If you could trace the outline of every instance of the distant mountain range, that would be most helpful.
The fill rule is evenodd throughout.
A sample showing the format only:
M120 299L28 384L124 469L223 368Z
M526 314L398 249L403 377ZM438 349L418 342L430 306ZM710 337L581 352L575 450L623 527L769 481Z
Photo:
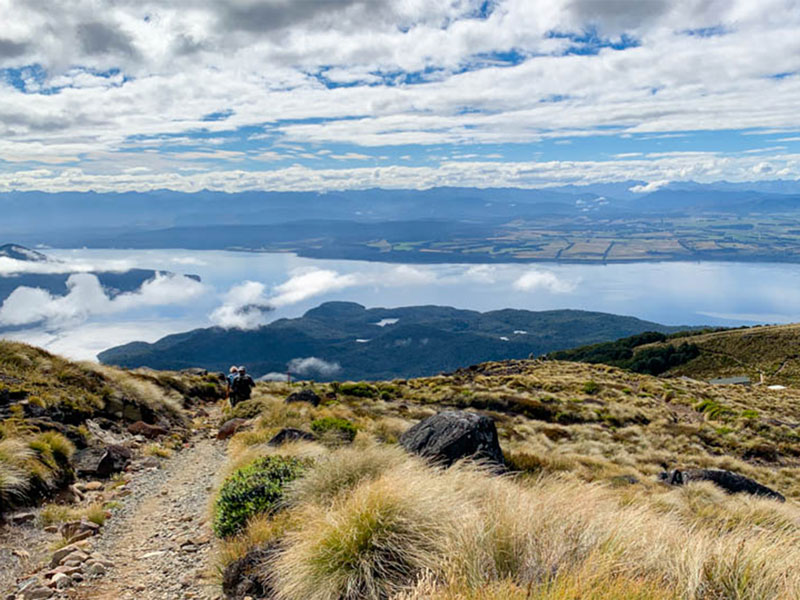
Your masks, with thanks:
M198 367L224 371L232 364L245 364L255 376L280 375L290 371L296 377L319 380L371 380L430 375L485 361L527 357L579 345L611 340L647 331L670 333L686 328L665 326L631 317L573 310L561 310L537 312L508 309L483 313L438 306L368 309L358 304L346 302L327 302L296 319L282 319L251 331L215 328L201 329L166 337L152 344L136 342L109 349L99 355L100 362L128 367L149 367L159 369Z
M43 244L61 247L117 248L170 248L291 252L307 257L369 260L388 262L628 262L654 260L745 260L800 262L800 181L701 184L689 182L650 186L641 180L614 183L539 189L489 188L434 188L426 190L355 190L329 193L252 191L232 194L204 191L190 194L161 190L143 193L69 193L15 192L0 194L4 212L0 235L31 245ZM30 215L48 214L47 223Z

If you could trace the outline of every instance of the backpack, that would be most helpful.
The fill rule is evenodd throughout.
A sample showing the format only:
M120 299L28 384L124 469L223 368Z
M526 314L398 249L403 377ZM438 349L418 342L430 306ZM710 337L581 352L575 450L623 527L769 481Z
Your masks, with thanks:
M233 380L231 388L233 398L238 402L239 401L248 400L251 395L251 390L255 383L249 375L245 375L243 376L238 376Z

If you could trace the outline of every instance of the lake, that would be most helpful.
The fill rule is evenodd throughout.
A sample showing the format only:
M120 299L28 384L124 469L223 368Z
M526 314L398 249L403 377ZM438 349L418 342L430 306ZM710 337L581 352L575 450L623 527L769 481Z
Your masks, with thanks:
M297 316L328 299L354 301L369 307L435 304L482 311L506 308L537 310L569 308L629 315L669 325L738 325L800 321L800 266L780 263L678 262L601 265L558 264L444 265L404 265L354 261L303 259L290 254L170 250L47 250L48 255L70 265L91 266L101 269L142 267L200 276L204 285L185 279L118 300L99 302L76 287L67 303L54 298L42 313L47 316L46 324L8 333L6 337L28 341L75 358L92 358L104 348L135 340L153 341L164 335L215 324L251 326L279 318ZM274 310L262 310L268 303ZM62 318L66 308L69 319Z

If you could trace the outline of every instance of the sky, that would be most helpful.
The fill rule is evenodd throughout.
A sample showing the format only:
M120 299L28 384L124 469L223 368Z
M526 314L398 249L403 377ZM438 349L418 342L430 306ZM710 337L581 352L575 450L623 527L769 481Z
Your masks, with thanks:
M450 186L527 187L639 180L645 192L671 181L800 179L800 0L259 0L0 0L0 190L89 191L172 190L326 190Z

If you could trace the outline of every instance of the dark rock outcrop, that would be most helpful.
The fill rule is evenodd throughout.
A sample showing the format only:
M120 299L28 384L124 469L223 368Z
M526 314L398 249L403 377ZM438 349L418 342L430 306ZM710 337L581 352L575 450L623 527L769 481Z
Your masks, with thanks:
M238 431L248 424L247 419L235 418L227 421L218 429L217 440L224 440L230 438Z
M442 465L449 466L460 459L469 458L485 461L502 469L504 465L504 458L498 440L497 431L493 420L486 416L464 411L444 411L426 419L404 432L399 439L400 445L408 451L422 456Z
M296 402L306 402L311 404L316 407L320 404L321 400L320 396L310 389L307 388L293 393L286 398L285 402L289 403Z
M785 502L785 496L747 477L730 471L718 469L687 469L681 470L677 469L660 474L660 479L671 485L682 485L695 481L708 481L731 494L743 493L775 499L781 502Z
M288 442L297 441L315 441L316 437L311 433L293 428L283 428L274 436L269 440L268 445L271 446L278 446Z
M151 425L142 421L138 421L128 426L128 432L134 435L141 435L148 439L153 439L168 433L166 428L155 425Z
M113 474L124 470L130 462L132 454L128 448L118 445L109 445L98 447L90 447L76 453L73 460L76 472L79 476L99 478L108 478Z
M269 562L278 550L278 544L273 544L265 547L258 547L251 550L242 558L232 562L224 569L222 586L225 597L230 600L242 600L246 597L266 599L274 597L268 578L265 573L269 571Z

